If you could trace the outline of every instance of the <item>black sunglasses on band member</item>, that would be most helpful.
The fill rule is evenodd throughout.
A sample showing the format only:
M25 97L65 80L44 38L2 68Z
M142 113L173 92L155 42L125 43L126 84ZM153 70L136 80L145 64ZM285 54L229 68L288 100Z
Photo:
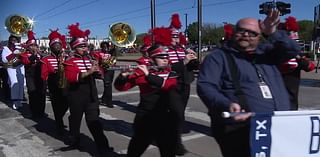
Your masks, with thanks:
M249 30L244 28L237 27L236 29L236 33L245 34L243 33L248 33L248 36L251 37L256 37L261 34L254 31Z

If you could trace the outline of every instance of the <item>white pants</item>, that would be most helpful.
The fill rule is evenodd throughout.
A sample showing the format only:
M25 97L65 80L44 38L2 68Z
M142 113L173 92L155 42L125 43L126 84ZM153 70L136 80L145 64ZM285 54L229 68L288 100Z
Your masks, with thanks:
M13 68L9 67L7 69L8 74L9 78L8 79L8 83L10 87L11 91L11 99L14 103L16 101L21 102L23 99L24 90L25 78L25 70L23 65L19 65L19 66Z

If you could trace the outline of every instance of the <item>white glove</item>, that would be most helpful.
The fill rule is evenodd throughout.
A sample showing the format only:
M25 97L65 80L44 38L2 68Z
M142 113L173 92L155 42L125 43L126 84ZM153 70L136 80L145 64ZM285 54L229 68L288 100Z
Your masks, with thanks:
M15 49L17 50L21 50L22 49L21 44L22 43L15 43Z
M17 49L13 51L13 54L20 54L22 52L18 49Z

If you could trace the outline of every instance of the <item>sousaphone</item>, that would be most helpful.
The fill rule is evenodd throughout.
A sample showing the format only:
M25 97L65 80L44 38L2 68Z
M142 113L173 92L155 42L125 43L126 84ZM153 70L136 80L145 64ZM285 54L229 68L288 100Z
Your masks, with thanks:
M14 35L19 37L24 36L26 35L28 31L33 29L33 25L34 21L28 17L16 14L15 14L7 17L5 23L6 28L10 34Z
M111 42L115 45L119 47L125 47L132 46L136 39L136 35L134 30L129 24L121 22L117 22L119 23L115 23L111 25L110 26L109 35Z

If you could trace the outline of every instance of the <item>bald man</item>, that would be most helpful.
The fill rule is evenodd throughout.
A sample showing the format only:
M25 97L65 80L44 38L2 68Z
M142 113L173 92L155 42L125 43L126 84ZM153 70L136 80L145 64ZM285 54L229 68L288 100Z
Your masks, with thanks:
M250 157L249 134L249 124L248 120L253 111L254 113L290 110L290 103L288 93L283 83L281 75L277 68L278 64L295 56L299 53L300 49L299 45L293 40L289 38L285 32L281 32L276 29L280 21L278 10L272 10L266 18L262 21L252 18L243 18L238 21L232 38L224 47L218 49L206 56L200 69L197 85L197 93L208 109L212 124L212 132L221 149L221 151L224 157ZM221 113L225 111L230 112L245 112L245 114L241 114L228 119L222 118ZM260 40L262 35L268 39L263 44Z

